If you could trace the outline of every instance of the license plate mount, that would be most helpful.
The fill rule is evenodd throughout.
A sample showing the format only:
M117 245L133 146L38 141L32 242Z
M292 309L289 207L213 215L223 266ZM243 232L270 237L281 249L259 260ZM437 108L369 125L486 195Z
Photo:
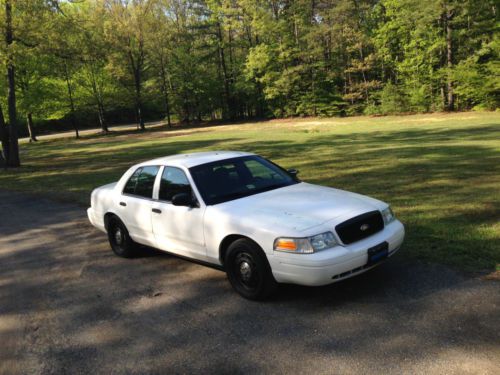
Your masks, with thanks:
M385 241L375 246L368 249L368 260L367 265L370 266L378 263L382 261L388 257L388 242Z

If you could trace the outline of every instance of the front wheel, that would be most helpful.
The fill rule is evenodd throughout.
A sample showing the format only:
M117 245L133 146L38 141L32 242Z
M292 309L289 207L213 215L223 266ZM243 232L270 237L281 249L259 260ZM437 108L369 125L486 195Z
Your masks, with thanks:
M136 254L137 248L137 244L131 239L129 234L125 226L121 220L116 217L112 217L109 221L107 230L109 242L112 249L115 254L121 257L128 258L132 257Z
M253 300L260 300L264 299L273 293L277 287L277 283L273 276L265 255L258 245L247 239L239 239L230 245L225 257L225 267L228 278L232 286L239 294L245 298Z

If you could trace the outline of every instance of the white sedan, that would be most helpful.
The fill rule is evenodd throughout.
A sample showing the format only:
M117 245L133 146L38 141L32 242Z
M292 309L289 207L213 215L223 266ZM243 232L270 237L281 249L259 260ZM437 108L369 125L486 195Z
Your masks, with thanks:
M133 166L117 182L97 188L92 192L88 218L94 226L107 233L113 252L122 257L132 257L139 244L146 245L225 270L232 287L246 299L263 299L275 290L278 283L289 283L312 286L326 285L365 272L396 252L402 244L404 237L404 228L386 203L369 197L337 189L300 182L296 170L286 170L258 155L248 153L224 151L176 155L153 160Z

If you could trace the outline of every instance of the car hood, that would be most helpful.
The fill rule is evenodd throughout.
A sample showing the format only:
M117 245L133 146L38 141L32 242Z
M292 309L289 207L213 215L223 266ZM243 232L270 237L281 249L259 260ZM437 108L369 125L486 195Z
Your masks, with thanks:
M342 190L305 183L296 184L224 203L216 206L220 210L231 215L233 219L243 221L250 225L265 226L271 228L296 232L302 232L335 219L342 221L369 211L384 209L387 205L382 202L372 198Z

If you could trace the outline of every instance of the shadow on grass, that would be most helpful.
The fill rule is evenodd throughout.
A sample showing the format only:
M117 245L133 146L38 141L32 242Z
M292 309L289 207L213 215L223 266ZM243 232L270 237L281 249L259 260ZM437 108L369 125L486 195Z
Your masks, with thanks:
M74 199L81 203L87 203L91 191L95 187L118 180L126 170L134 164L160 157L182 153L202 148L217 148L221 141L216 139L210 140L180 141L165 143L156 143L141 147L121 148L117 150L112 148L118 144L112 142L105 144L100 144L97 152L67 153L68 145L60 144L59 139L55 146L51 144L36 151L50 155L32 155L32 159L38 164L25 164L21 169L9 170L0 173L6 173L6 181L14 184L3 186L7 188L16 189L15 181L20 182L25 186L30 187L31 192L41 192L52 198L62 198L66 201ZM53 186L53 190L47 192L47 186ZM83 149L89 146L79 145ZM43 164L43 169L37 166ZM66 152L63 151L66 146Z
M262 141L241 145L242 149L258 153L278 161L286 168L298 167L304 181L357 192L376 197L390 203L407 227L406 249L413 257L426 260L443 262L463 269L493 271L500 262L499 234L497 225L500 220L500 179L500 154L497 149L476 142L491 139L500 133L497 125L479 127L470 133L454 129L435 131L411 130L402 132L338 135L322 135L303 142L283 141Z
M118 179L131 164L166 155L203 150L232 149L255 152L286 166L299 168L304 181L348 190L376 197L391 204L399 217L406 225L408 233L406 244L407 252L415 258L446 263L463 269L492 271L500 261L498 222L500 218L499 196L500 154L489 142L500 138L500 126L493 123L468 128L410 128L406 130L388 131L354 132L347 134L315 133L306 134L300 129L281 134L275 130L274 140L258 135L254 139L233 132L213 134L213 138L202 139L182 137L178 138L122 141L111 140L98 143L70 143L59 140L33 150L32 160L38 164L11 173L9 183L27 186L36 191L46 191L48 186L53 187L54 195L74 199L86 204L91 190L95 187Z

